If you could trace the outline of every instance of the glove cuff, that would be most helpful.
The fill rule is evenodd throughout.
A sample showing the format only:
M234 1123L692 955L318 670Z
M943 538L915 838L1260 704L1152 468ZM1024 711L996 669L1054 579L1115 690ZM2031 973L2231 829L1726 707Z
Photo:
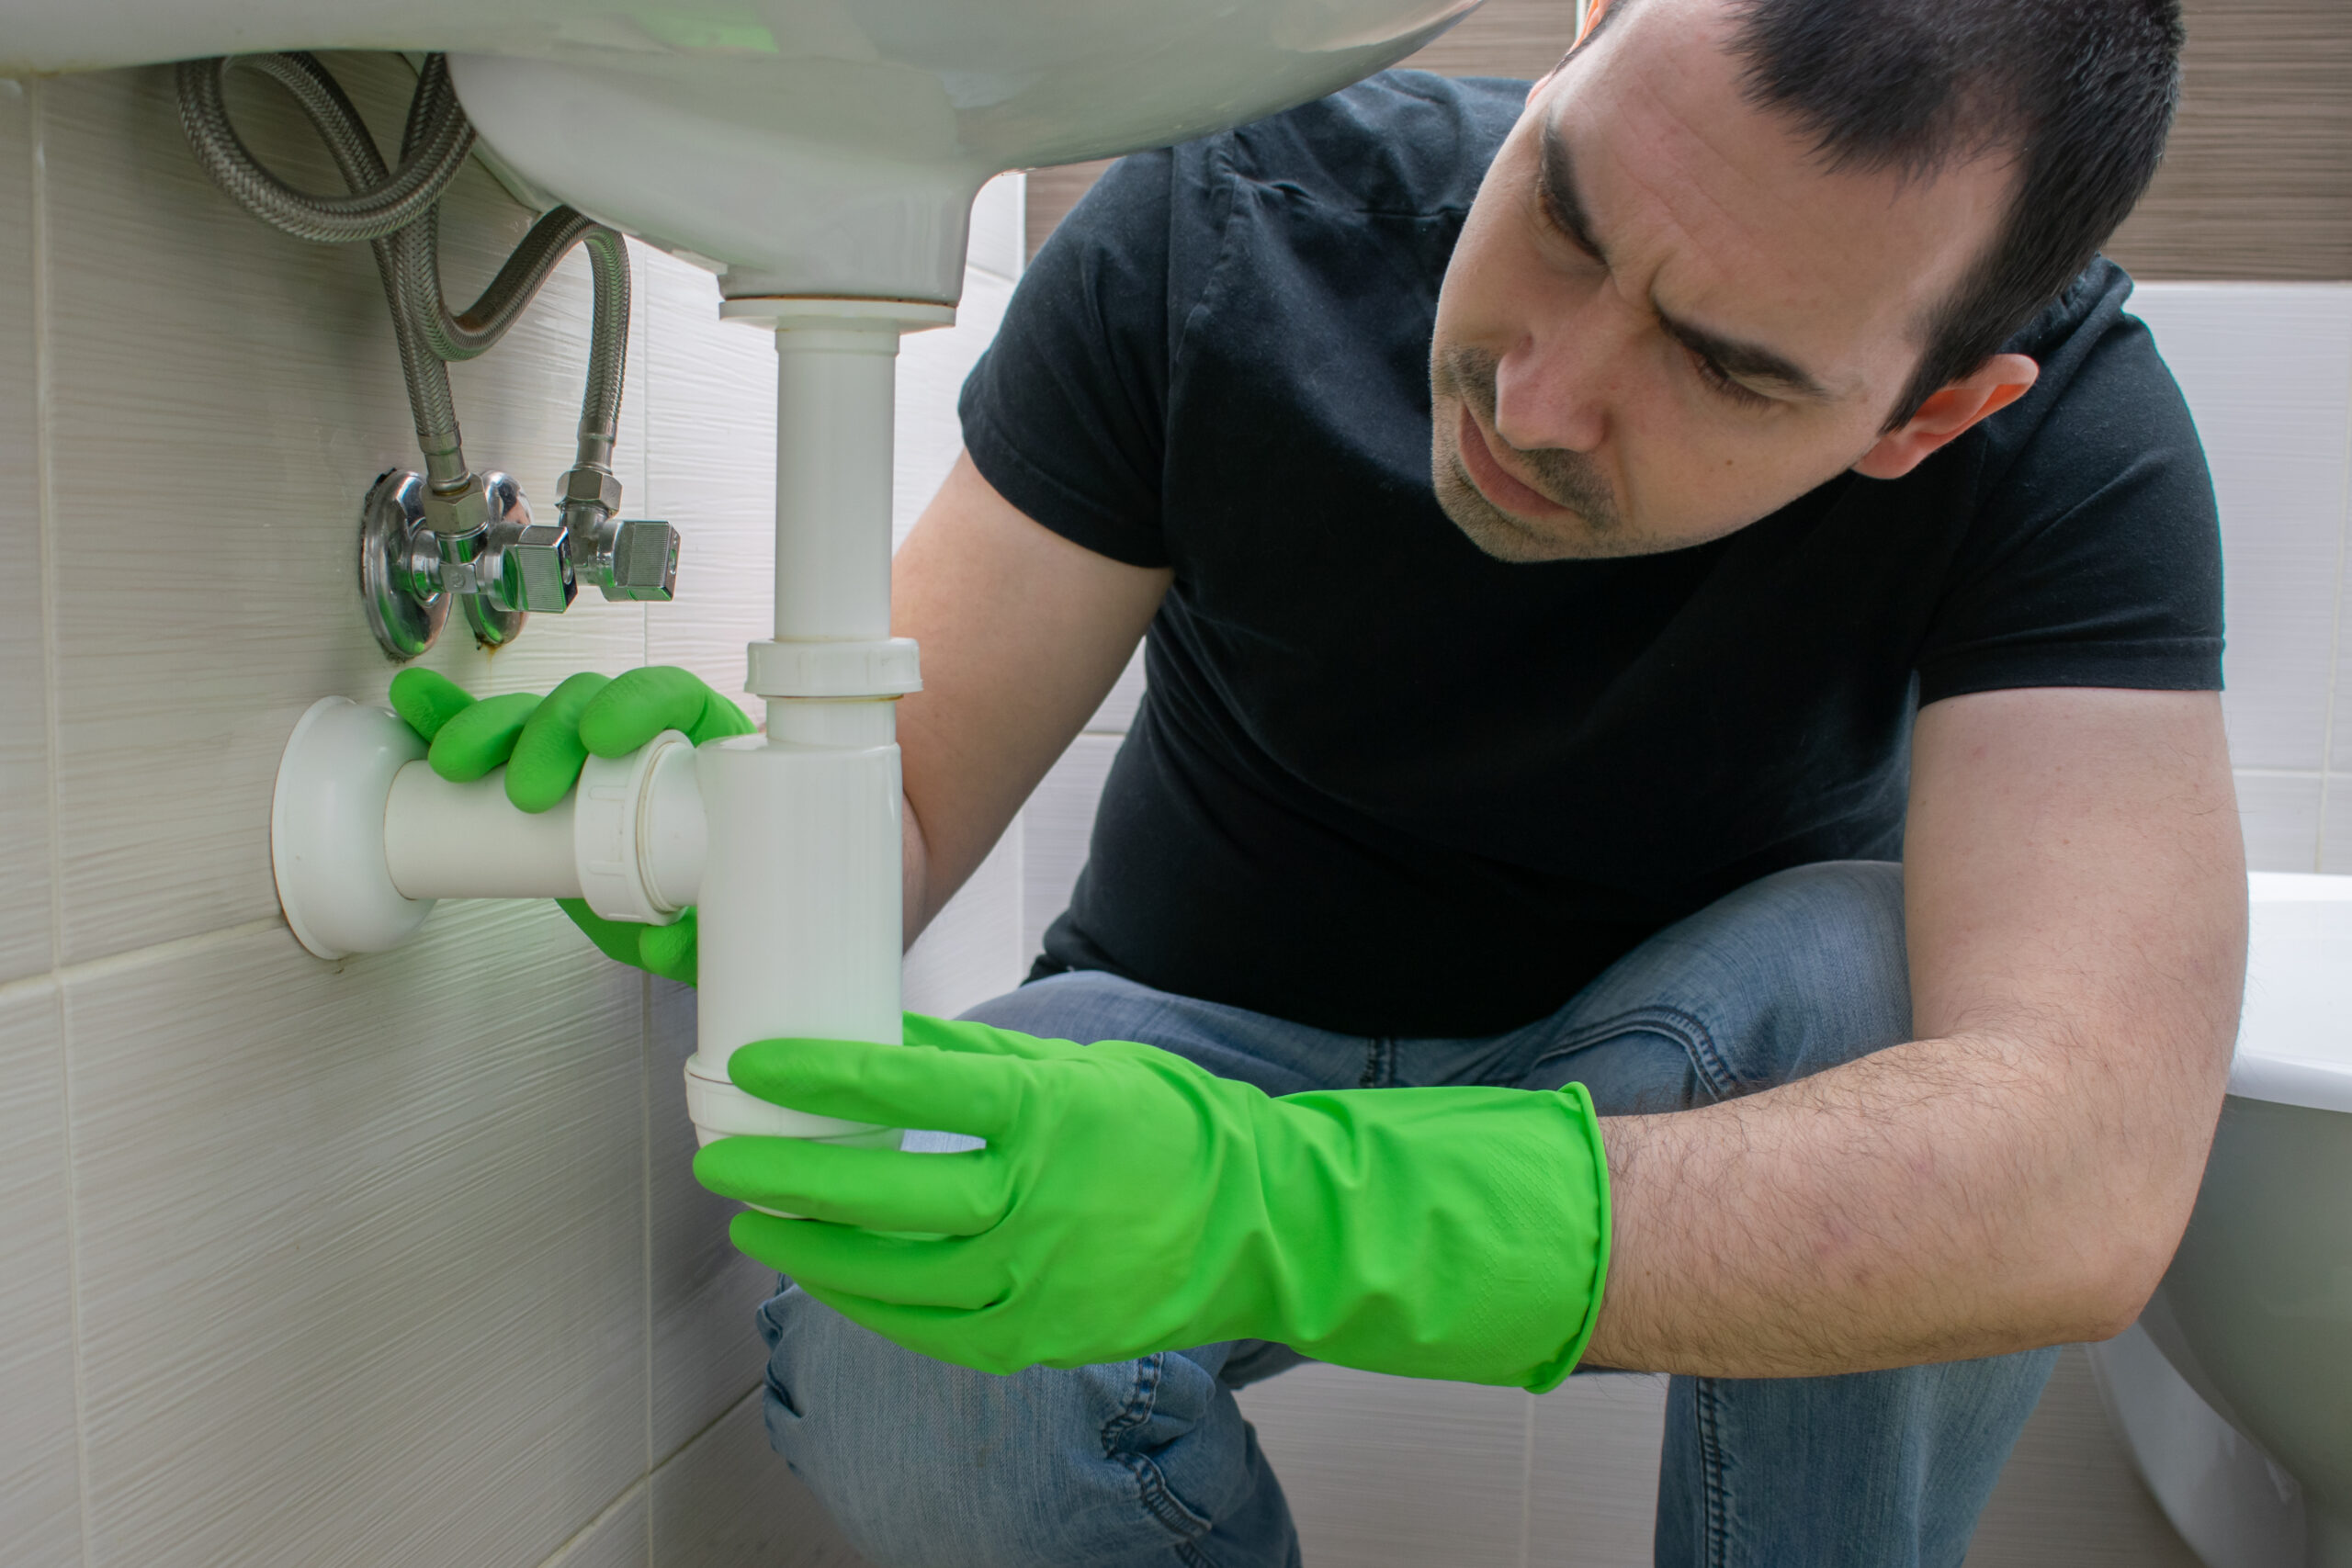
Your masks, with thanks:
M1575 1327L1563 1349L1554 1359L1536 1369L1523 1385L1532 1393L1548 1393L1567 1378L1579 1363L1596 1327L1603 1298L1611 1258L1613 1230L1609 1170L1596 1109L1585 1085L1574 1081L1556 1091L1571 1104L1583 1131L1592 1166L1596 1236L1591 1278L1582 1321Z

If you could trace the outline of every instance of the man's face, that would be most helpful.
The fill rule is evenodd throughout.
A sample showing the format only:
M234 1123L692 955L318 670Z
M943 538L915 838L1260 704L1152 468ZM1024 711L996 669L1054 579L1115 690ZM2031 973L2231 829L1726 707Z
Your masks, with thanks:
M1930 176L1825 171L1806 133L1745 102L1722 0L1640 0L1538 87L1484 179L1443 282L1432 349L1433 481L1442 507L1483 550L1512 561L1653 553L1697 544L1747 525L1858 462L1884 478L1926 454L1882 442L1883 428L1921 358L1928 318L1982 254L2002 218L2012 175L1999 159L1958 164Z

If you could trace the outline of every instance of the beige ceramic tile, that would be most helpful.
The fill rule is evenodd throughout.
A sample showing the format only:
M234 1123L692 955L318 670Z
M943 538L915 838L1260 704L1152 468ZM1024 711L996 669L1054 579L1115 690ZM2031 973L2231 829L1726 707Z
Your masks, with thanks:
M620 1495L646 1466L644 1077L639 982L597 956L548 904L449 905L402 951L329 965L270 926L220 934L78 973L67 987L92 1568L196 1564L305 1568L334 1562L463 1567L541 1562Z
M11 1568L65 1568L82 1563L80 1478L76 1442L62 1037L57 992L47 981L35 981L0 993L0 1542Z
M0 909L0 982L45 970L51 963L51 834L38 451L33 197L34 93L14 80L0 79L0 551L16 591L12 613L0 619L0 884L10 891Z
M1586 1375L1572 1378L1555 1392L1534 1399L1531 1464L1527 1568L1646 1568L1651 1562L1667 1379L1644 1375Z
M2332 874L2352 874L2352 775L2335 774L2326 780L2319 870Z
M640 1479L571 1540L542 1564L540 1568L650 1568L650 1491L649 1480Z
M1528 1421L1527 1396L1516 1390L1388 1377L1311 1362L1241 1391L1240 1404L1283 1483L1308 1562L1363 1568L1471 1568L1521 1563Z
M356 502L375 474L415 457L385 309L366 248L310 246L273 231L236 209L198 174L177 129L167 68L53 79L42 84L48 189L52 490L58 501L56 582L64 958L76 962L274 913L266 838L270 784L281 743L302 710L319 695L379 696L393 671L367 633L352 592ZM585 269L572 260L508 341L454 377L471 459L512 471L542 498L569 460L585 348ZM643 609L594 597L564 617L537 617L517 644L492 661L455 629L427 660L479 689L539 686L573 667L619 668L642 657ZM443 231L454 292L475 288L528 219L477 169L454 186ZM284 102L242 87L236 103L253 142L295 180L329 179ZM334 60L366 109L395 125L405 89L390 57Z
M2228 604L2225 707L2233 760L2241 768L2313 769L2320 767L2345 522L2347 412L2352 409L2352 285L2179 283L2145 285L2136 291L2130 308L2146 321L2189 402L2208 454L2222 519Z
M2251 773L2241 771L2234 779L2249 869L2258 871L2311 872L2320 867L2322 782L2318 774Z
M2352 514L2347 514L2344 574L2337 592L2336 659L2333 681L2333 706L2329 728L2330 743L2327 768L2339 774L2352 774Z
M1983 1513L1965 1568L2201 1568L2138 1480L2100 1405L2086 1359L2079 1348L2068 1348Z
M759 1396L751 1395L738 1404L652 1475L653 1562L657 1568L863 1568L865 1561L850 1549L815 1499L766 1445Z
M983 188L974 202L967 248L967 267L1009 281L1016 280L1023 270L1026 206L1026 175L1016 171L994 176Z
M1039 952L1043 931L1068 908L1074 885L1087 859L1091 826L1105 778L1121 740L1115 737L1083 733L1051 768L1023 808L1023 955L1024 964Z
M744 644L772 634L775 362L771 335L745 323L721 321L717 281L711 275L666 255L649 255L642 276L648 338L645 358L650 387L646 506L678 527L682 536L676 602L647 608L647 661L690 667L718 689L743 702Z
M728 1241L728 1222L740 1206L708 1193L693 1180L691 1163L697 1144L685 1107L683 1073L695 1046L695 995L691 987L651 980L651 1024L647 1043L652 1457L657 1463L668 1458L762 1382L765 1353L753 1324L755 1309L777 1286L776 1273L735 1250Z

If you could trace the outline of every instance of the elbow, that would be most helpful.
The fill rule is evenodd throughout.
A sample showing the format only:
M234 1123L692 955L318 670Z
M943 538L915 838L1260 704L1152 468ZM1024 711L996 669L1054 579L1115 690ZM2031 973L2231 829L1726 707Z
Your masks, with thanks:
M2111 1339L2133 1325L2144 1309L2162 1274L2153 1277L2122 1281L2088 1296L2081 1304L2076 1322L2056 1340L2061 1343L2094 1343Z
M2099 1342L2115 1337L2136 1323L2168 1268L2186 1225L2182 1224L2135 1227L2136 1235L2109 1234L2098 1247L2084 1248L2078 1255L2079 1263L2061 1283L2054 1303L2060 1306L2044 1343Z

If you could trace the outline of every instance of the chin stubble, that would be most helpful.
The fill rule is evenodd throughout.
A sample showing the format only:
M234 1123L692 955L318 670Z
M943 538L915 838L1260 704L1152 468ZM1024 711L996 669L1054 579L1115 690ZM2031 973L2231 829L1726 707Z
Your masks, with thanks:
M1553 538L1500 511L1476 488L1441 423L1433 433L1433 488L1442 509L1489 553L1524 558L1532 554L1606 555L1640 547L1623 536L1623 525L1611 489L1589 455L1562 448L1512 449L1537 491L1574 513L1582 525L1572 538ZM1496 417L1498 358L1483 349L1464 346L1441 349L1431 355L1432 406L1442 408L1449 398L1466 404L1482 423L1491 428ZM1495 548L1489 539L1519 544L1519 548Z

